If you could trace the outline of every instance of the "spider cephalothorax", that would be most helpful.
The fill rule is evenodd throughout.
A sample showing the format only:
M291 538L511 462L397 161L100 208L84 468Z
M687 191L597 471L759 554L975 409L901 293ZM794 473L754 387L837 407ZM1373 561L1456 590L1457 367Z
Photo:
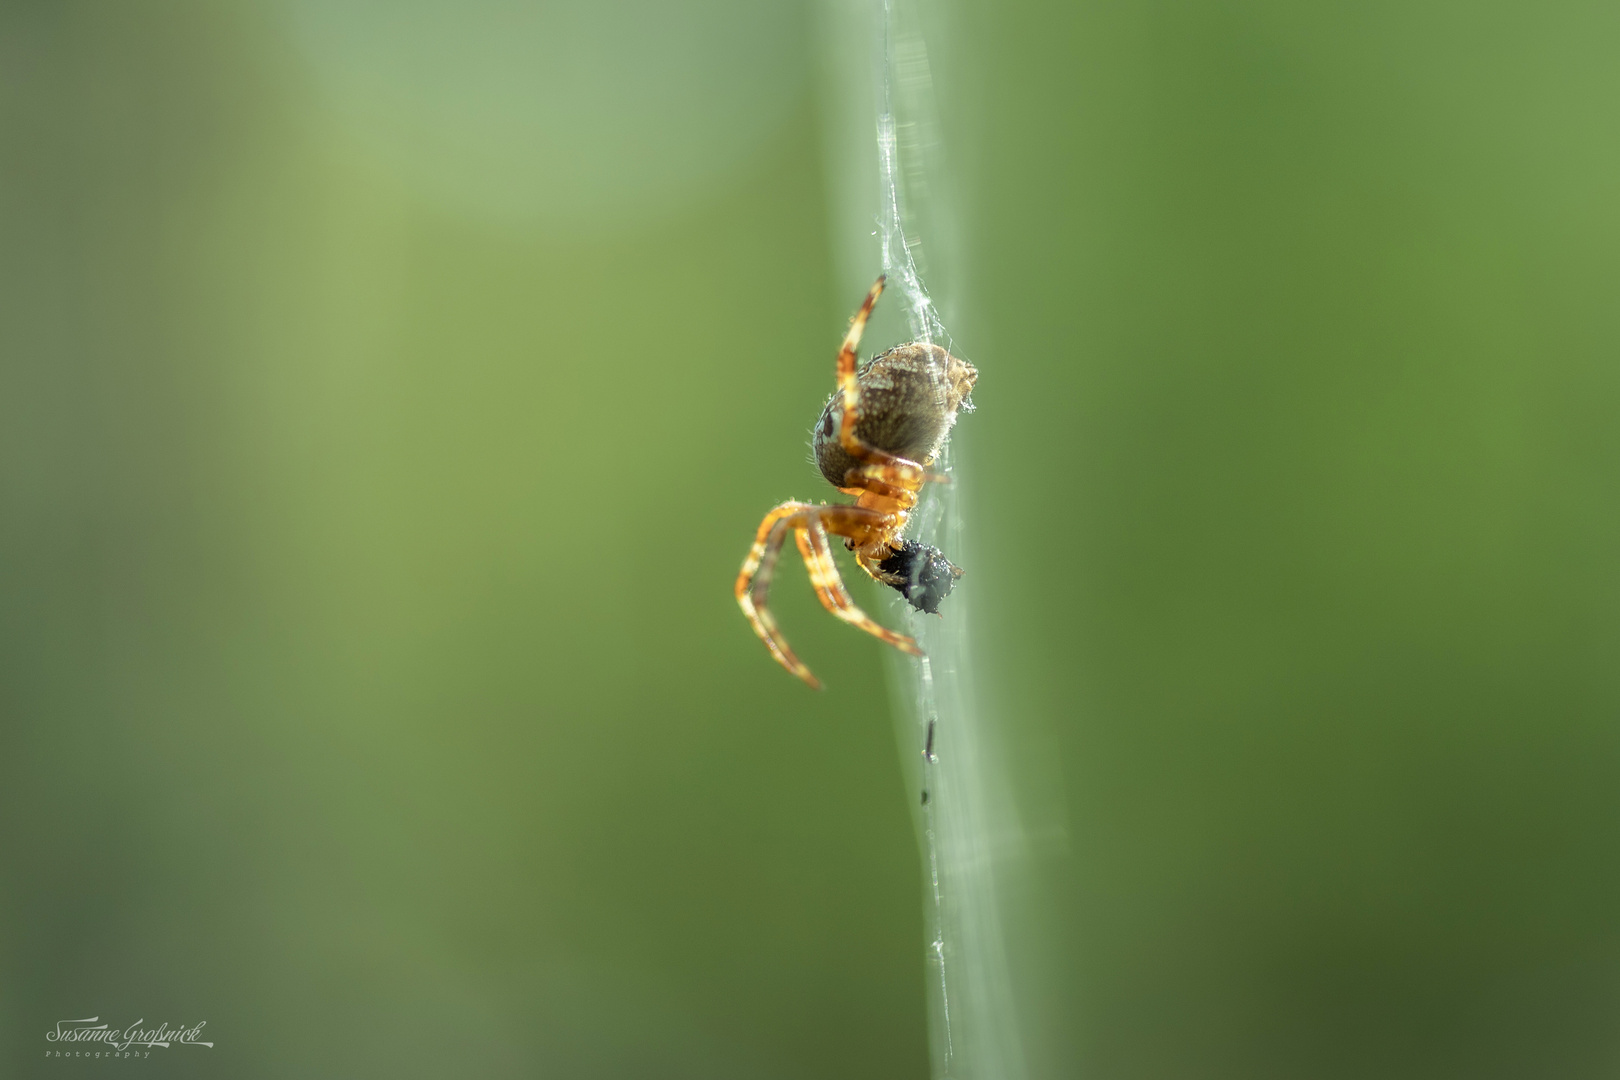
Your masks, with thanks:
M934 614L962 572L935 549L900 536L924 482L940 478L928 472L978 376L973 366L933 344L909 342L874 358L857 371L854 351L885 282L879 277L853 321L837 359L838 386L814 428L813 444L819 470L833 486L857 499L852 506L785 502L767 514L735 584L735 596L754 628L778 661L813 687L820 683L789 649L765 604L771 579L787 533L791 530L822 604L836 616L913 655L922 655L914 640L879 626L852 603L833 561L827 535L840 535L864 572L899 591L915 609Z

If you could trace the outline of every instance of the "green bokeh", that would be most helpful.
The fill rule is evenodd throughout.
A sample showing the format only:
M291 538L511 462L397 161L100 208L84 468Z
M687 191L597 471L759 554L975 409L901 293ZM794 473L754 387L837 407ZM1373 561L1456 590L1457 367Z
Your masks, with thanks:
M1154 4L1017 5L968 17L963 54L974 109L978 303L985 374L976 424L984 548L1009 553L985 566L991 670L1001 715L1060 748L1069 848L1050 870L1057 940L1044 942L1047 1024L1064 1035L1047 1075L1114 1077L1610 1077L1620 1065L1620 243L1620 13L1610 5Z
M430 70L436 41L329 25L300 4L7 4L0 13L0 1073L236 1076L920 1077L926 1074L920 873L875 644L821 614L804 584L784 574L779 618L830 689L811 695L768 661L728 594L752 527L776 499L825 496L804 448L854 296L835 286L809 10L784 6L738 34L655 35L560 7L514 24L494 0L451 22L443 54L476 68L492 35L577 32L615 64L658 46L693 50L558 119L547 79L487 74L491 126L469 128L476 92L433 111L461 69ZM961 442L983 695L1033 835L1036 870L1007 901L1019 1003L1034 1077L1610 1077L1620 1064L1620 69L1620 12L1610 6L1010 4L933 6L943 127L965 239L955 331L983 378ZM174 1048L147 1065L40 1061L55 1020L99 1014L115 1022L208 1020L216 1049ZM698 29L744 17L718 2L686 9ZM613 153L642 180L568 161ZM443 35L425 3L399 17Z
M296 40L276 11L199 6L11 12L5 35L27 62L6 100L4 421L4 949L6 1072L35 1070L57 1018L208 1020L218 1047L168 1051L161 1067L209 1075L918 1076L925 1070L918 865L875 652L815 612L807 589L784 590L782 618L836 690L815 696L773 665L736 610L729 587L763 510L820 483L803 459L848 305L831 290L813 111L802 84L749 152L676 210L635 208L590 232L483 216L410 187L307 82Z

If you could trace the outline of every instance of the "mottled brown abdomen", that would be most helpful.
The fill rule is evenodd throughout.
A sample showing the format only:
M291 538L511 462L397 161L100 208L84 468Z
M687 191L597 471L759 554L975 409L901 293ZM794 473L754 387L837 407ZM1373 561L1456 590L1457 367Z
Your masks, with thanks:
M860 417L854 429L857 437L865 444L924 465L935 457L955 421L957 412L973 387L977 374L973 366L935 345L912 343L899 346L873 359L857 373ZM836 392L824 409L814 431L813 444L817 463L824 477L836 488L846 487L845 473L857 464L840 445L837 427L842 398Z

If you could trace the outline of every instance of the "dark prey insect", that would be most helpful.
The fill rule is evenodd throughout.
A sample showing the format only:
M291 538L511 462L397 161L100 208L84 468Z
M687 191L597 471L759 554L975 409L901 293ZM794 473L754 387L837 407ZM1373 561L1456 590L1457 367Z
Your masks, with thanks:
M934 614L962 572L934 548L900 536L925 482L944 478L928 472L977 378L976 368L938 346L916 342L898 346L857 368L855 351L885 282L880 276L854 318L837 357L838 388L825 407L814 430L813 448L821 473L836 489L857 499L852 506L786 501L764 517L734 587L739 605L776 660L815 689L820 682L789 648L767 606L768 589L788 531L792 532L821 603L837 617L910 654L923 655L913 639L878 625L853 604L833 560L827 535L839 535L867 575L897 590L917 610Z

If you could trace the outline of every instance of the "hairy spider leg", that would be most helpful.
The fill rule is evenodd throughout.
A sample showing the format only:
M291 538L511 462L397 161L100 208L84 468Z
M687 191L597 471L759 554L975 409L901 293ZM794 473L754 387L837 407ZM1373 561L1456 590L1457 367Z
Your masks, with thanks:
M796 542L810 572L812 583L825 608L840 619L913 656L925 655L912 638L886 629L867 616L851 599L838 572L825 531L818 518L812 518L796 531Z
M767 605L768 591L787 531L808 530L813 523L825 546L826 532L848 537L860 545L869 544L874 538L891 535L895 530L896 515L854 506L836 505L814 505L801 502L786 502L771 510L762 521L735 584L734 595L753 628L779 663L815 689L821 684L792 651L781 634ZM828 550L827 569L838 593L823 594L828 574L819 569L814 547L805 559L812 581L825 606L828 594L841 609L845 602L864 623L835 610L837 616L873 633L902 650L921 656L912 640L877 627L849 602Z
M762 522L735 584L734 593L739 605L756 633L779 663L813 688L820 689L820 683L805 665L797 658L781 634L766 602L768 591L789 525L788 515L813 508L810 504L787 502L773 509Z
M858 497L857 505L876 510L908 512L915 507L918 500L918 492L876 480L859 480L858 484L848 482L855 479L852 475L846 478L847 485L838 489L841 493Z
M869 445L860 439L857 433L860 419L856 351L871 313L884 288L887 276L880 276L871 288L853 320L839 351L836 364L837 380L842 399L839 432L840 444L848 455L863 464L847 471L845 478L847 487L868 490L888 498L896 497L874 489L872 481L916 493L930 476L920 464ZM914 496L904 508L915 504Z
M910 505L914 505L922 484L935 475L925 472L923 468L902 458L894 458L891 464L861 464L845 471L845 486L839 490L867 490L890 497L899 498L902 492L911 497Z
M839 427L840 444L849 455L859 461L874 465L908 465L920 472L920 468L904 459L866 444L855 434L859 421L859 389L857 373L857 349L872 311L884 288L887 276L880 276L871 288L853 319L837 356L836 365L837 380L842 399Z

